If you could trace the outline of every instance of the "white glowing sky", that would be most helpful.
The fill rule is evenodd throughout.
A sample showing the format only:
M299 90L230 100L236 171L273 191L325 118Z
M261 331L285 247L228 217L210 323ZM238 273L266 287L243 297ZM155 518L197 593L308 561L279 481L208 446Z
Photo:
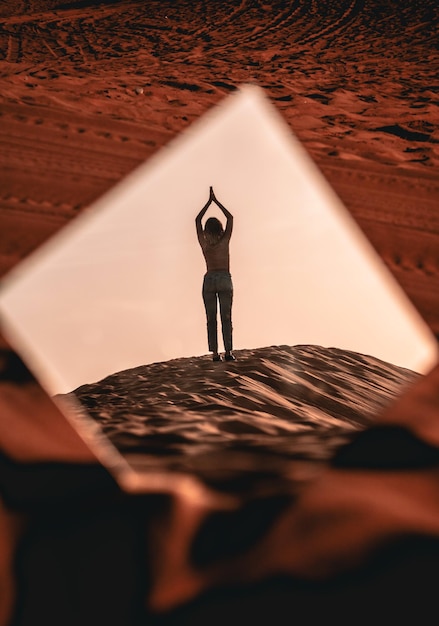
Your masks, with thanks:
M0 291L0 309L5 331L51 394L62 393L127 368L173 358L207 354L206 324L201 292L205 264L196 237L194 218L208 198L209 185L235 218L231 246L231 269L234 285L233 321L235 350L281 344L315 344L358 351L423 373L436 362L436 341L363 236L297 140L258 87L244 86L138 169L12 272Z

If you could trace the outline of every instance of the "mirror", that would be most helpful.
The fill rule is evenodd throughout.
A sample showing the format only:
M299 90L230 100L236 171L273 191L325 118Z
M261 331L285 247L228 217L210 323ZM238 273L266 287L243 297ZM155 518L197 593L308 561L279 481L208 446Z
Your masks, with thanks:
M299 485L312 477L337 449L415 379L430 369L438 357L435 339L331 188L260 88L246 84L114 188L13 271L3 283L0 298L2 330L67 417L119 479L160 476L193 475L218 490L280 489L283 479ZM230 269L233 281L232 325L234 361L214 361L208 347L202 285L206 268L195 230L195 217L208 200L211 185L219 201L235 217L230 246ZM218 204L213 203L206 214L226 221ZM217 330L222 351L221 322Z

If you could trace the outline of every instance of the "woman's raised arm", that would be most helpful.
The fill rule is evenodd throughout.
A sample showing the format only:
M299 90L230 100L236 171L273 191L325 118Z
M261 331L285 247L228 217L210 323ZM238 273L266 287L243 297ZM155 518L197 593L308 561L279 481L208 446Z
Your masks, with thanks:
M211 198L217 205L223 213L227 219L225 231L224 235L227 237L230 237L233 227L233 215L226 208L216 197L213 191L213 189L211 186Z
M198 239L201 243L202 236L203 234L202 223L202 219L204 216L213 200L212 194L213 192L212 187L210 187L210 194L209 199L207 202L197 215L195 220Z

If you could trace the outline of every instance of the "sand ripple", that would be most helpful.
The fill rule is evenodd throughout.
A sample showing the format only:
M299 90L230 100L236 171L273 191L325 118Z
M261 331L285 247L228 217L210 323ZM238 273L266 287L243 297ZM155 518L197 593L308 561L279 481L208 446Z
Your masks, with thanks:
M115 373L98 382L81 386L73 392L57 398L66 401L74 397L101 426L103 431L118 449L137 467L143 469L162 469L195 473L207 480L213 476L235 475L243 468L254 473L279 471L279 465L292 460L319 463L327 461L336 449L367 424L399 394L404 386L416 379L417 374L369 356L334 348L306 345L302 346L274 346L236 352L237 361L232 363L213 363L208 355L145 365Z

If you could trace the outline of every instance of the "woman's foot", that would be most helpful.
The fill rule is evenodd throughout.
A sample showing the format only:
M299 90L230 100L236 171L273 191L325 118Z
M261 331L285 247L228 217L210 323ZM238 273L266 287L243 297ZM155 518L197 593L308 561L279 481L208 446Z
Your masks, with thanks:
M228 361L235 361L236 359L232 352L231 351L227 351L225 354L225 360Z
M214 353L212 359L212 360L217 362L220 361L221 361L221 357L218 353Z

